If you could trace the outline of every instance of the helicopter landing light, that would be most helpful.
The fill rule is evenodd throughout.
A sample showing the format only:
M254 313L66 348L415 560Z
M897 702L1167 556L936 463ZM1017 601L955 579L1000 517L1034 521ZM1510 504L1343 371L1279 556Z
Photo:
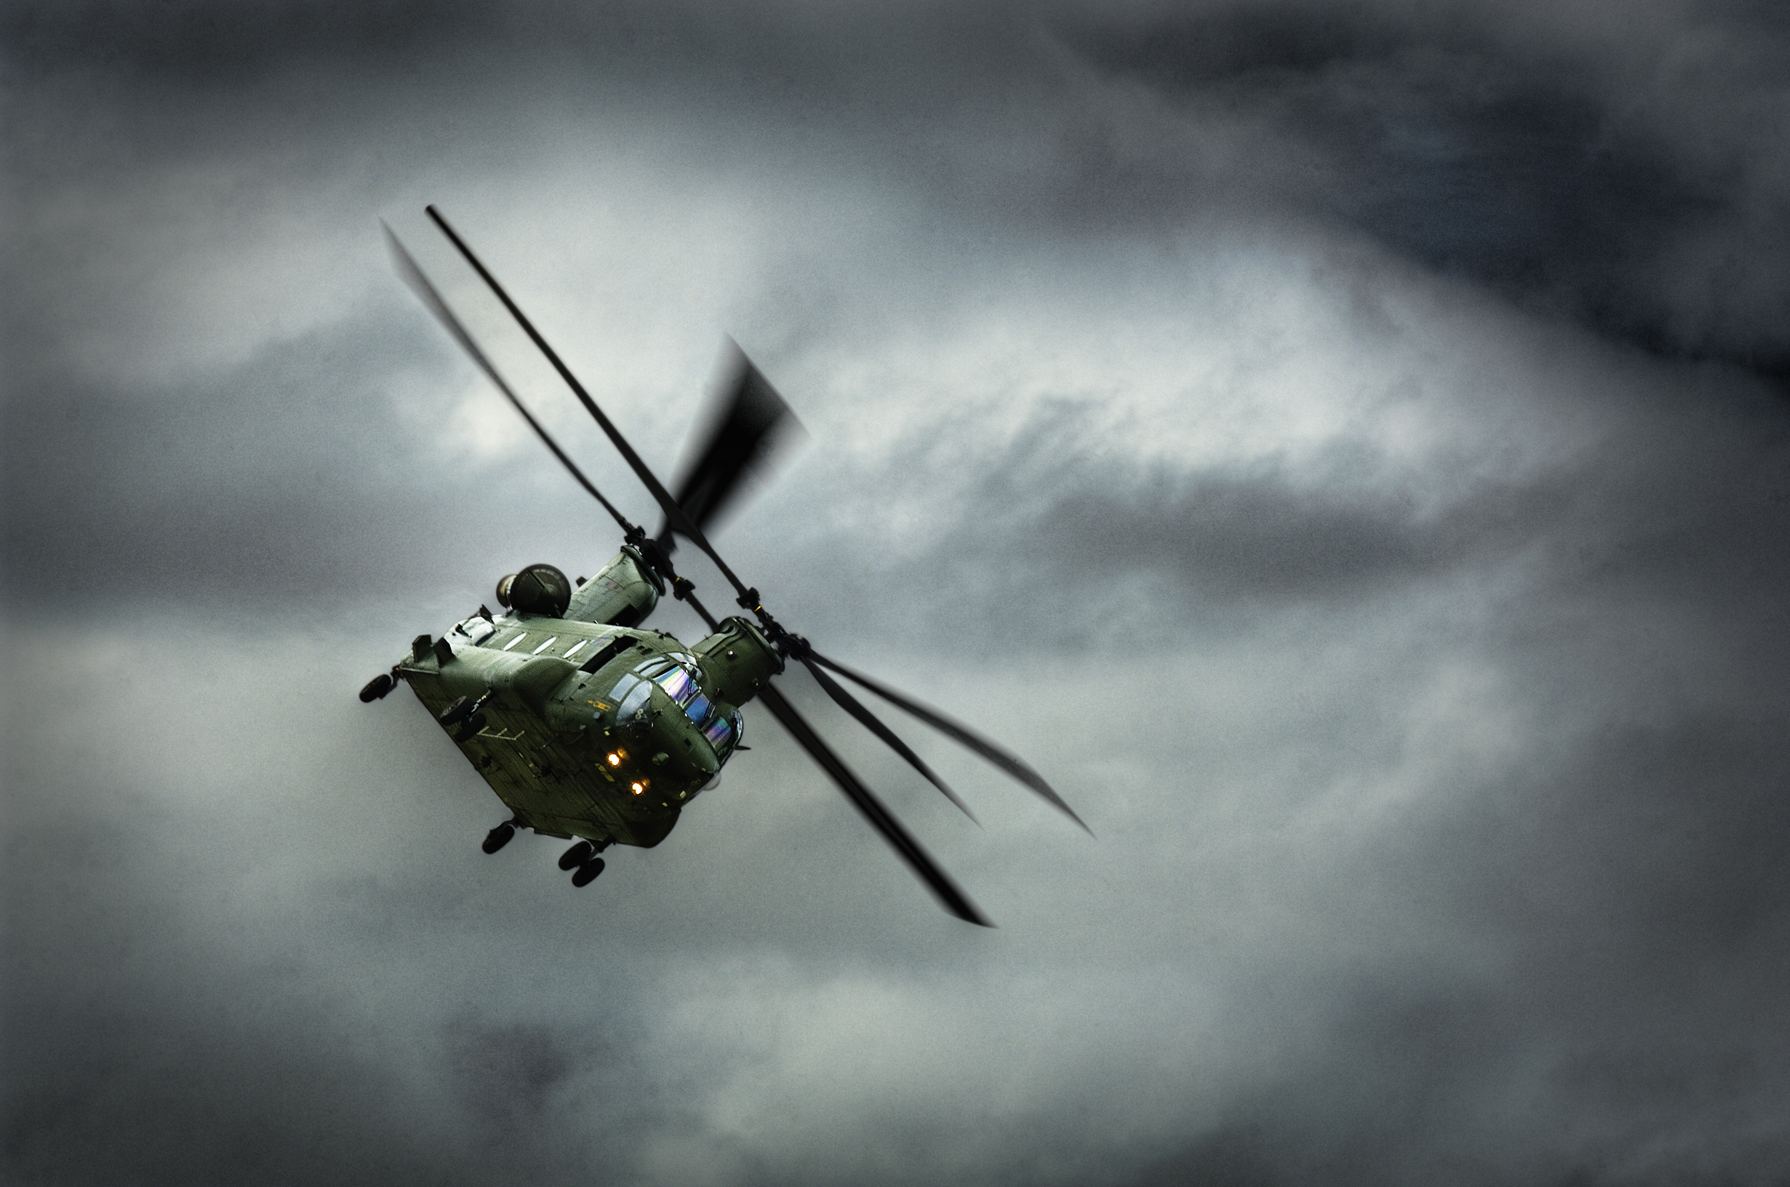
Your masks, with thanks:
M612 752L607 757L607 761L611 767L620 767L623 756L620 752Z
M632 794L639 795L643 794L646 785L642 782L634 782L631 786Z

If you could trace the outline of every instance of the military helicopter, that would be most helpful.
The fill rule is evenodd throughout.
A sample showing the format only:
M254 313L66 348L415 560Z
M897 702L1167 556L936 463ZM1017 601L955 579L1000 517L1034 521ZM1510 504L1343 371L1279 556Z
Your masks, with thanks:
M1087 830L1087 826L1032 767L993 741L884 683L829 659L779 622L719 556L705 533L751 471L798 425L787 403L731 341L728 375L702 447L693 451L675 496L664 487L467 243L432 204L425 212L551 363L658 504L664 521L651 537L598 490L517 396L389 227L384 227L396 268L407 283L577 482L617 521L625 542L596 577L572 581L551 564L533 564L499 580L497 614L483 606L438 637L419 635L403 658L360 690L363 703L377 700L406 683L513 815L490 831L481 847L489 855L505 847L519 828L575 842L558 861L576 886L586 886L606 868L601 853L613 844L652 848L669 836L684 810L744 747L743 706L762 703L948 911L968 923L994 925L772 683L793 662L807 669L826 694L969 815L969 809L944 780L834 676L850 680L946 735L1010 775ZM672 560L680 535L708 557L731 587L744 614L716 619ZM689 647L667 633L640 626L667 591L694 610L712 633Z

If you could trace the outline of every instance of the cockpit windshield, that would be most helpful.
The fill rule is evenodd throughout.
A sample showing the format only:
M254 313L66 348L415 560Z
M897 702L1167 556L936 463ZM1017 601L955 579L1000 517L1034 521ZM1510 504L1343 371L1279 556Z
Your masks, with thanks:
M623 723L631 721L649 704L652 684L641 680L630 672L619 680L611 695L617 705L616 720Z
M668 670L652 677L665 691L669 696L681 706L689 705L691 698L699 696L695 678L692 673L681 666L673 665Z
M667 656L656 656L643 661L631 672L621 677L612 692L611 699L618 705L617 717L621 722L630 720L649 705L652 684L657 684L698 723L708 710L708 701L700 693L694 659L678 652ZM698 702L703 706L701 716L692 711Z
M617 705L617 721L629 722L649 706L652 686L656 684L680 707L691 722L702 731L720 755L738 745L742 722L737 709L721 713L721 707L700 691L699 674L694 657L679 653L649 658L619 680L610 697Z
M704 733L718 754L736 744L740 733L741 722L739 712L736 710L728 714L719 715L702 727Z

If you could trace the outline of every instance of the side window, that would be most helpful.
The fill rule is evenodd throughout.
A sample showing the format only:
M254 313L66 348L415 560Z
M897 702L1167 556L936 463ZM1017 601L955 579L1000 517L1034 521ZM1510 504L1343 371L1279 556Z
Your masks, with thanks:
M703 732L718 753L729 747L734 736L734 732L731 722L725 716L719 716L703 727Z
M680 665L671 664L668 670L657 676L656 680L672 699L685 706L696 693L696 683L688 671Z
M617 721L626 722L631 720L648 706L653 686L652 682L636 681L621 698L617 710ZM628 676L617 688L617 693L622 692L624 687L632 678Z
M712 710L712 705L707 697L698 692L684 708L686 716L694 723L700 727L705 719L709 716Z
M604 643L601 648L588 658L580 669L593 674L631 645L631 640L625 636L620 636Z

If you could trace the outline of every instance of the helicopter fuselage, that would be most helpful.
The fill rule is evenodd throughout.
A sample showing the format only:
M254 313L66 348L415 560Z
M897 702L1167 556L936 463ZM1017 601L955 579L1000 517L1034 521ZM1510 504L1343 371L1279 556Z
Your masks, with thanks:
M724 620L717 633L688 648L668 633L632 626L651 611L659 591L638 553L626 547L601 573L540 614L514 607L496 616L482 609L438 638L420 637L395 669L514 815L514 823L541 834L644 847L657 845L674 827L684 806L714 782L742 741L740 709L784 663L757 628L741 617ZM514 581L549 566L533 566Z

